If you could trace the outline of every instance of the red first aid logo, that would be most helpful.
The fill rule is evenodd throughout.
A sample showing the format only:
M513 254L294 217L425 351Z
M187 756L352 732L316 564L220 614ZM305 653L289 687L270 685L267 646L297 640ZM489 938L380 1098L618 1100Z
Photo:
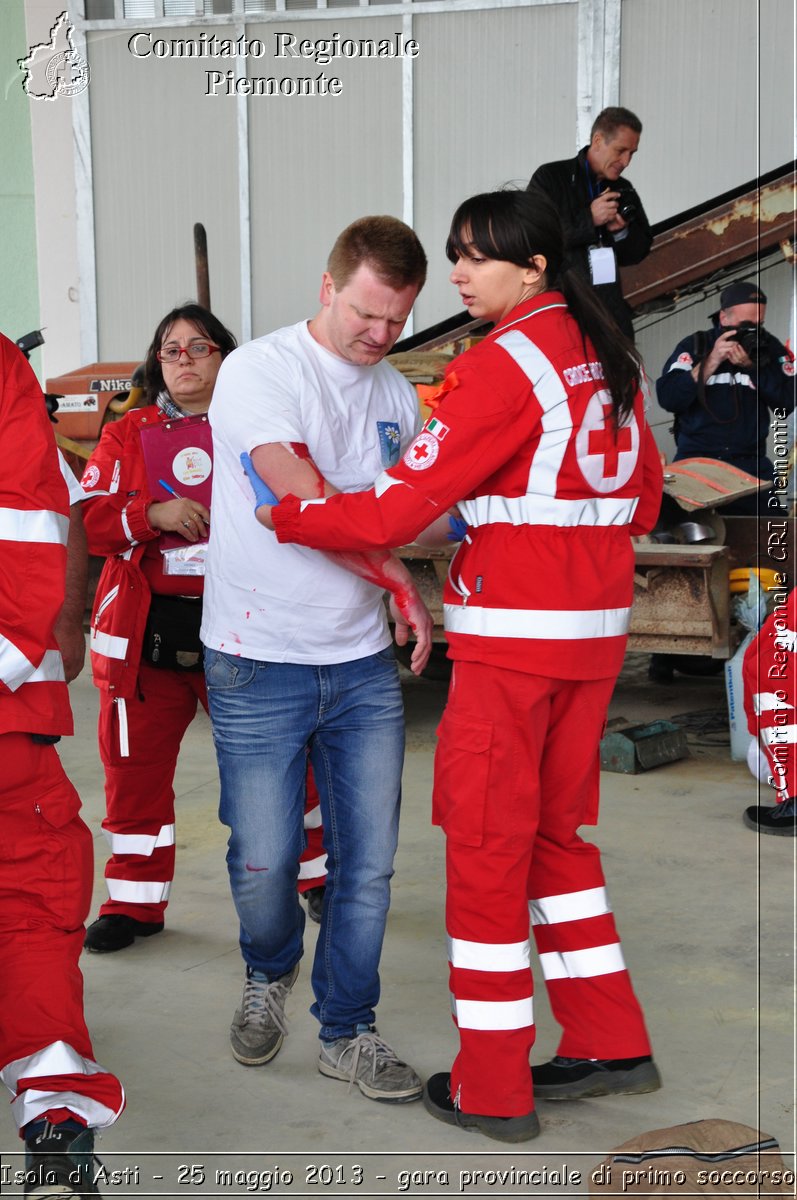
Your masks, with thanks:
M439 451L439 442L435 437L427 432L422 432L416 439L406 452L403 461L411 470L421 470L430 467L437 458Z

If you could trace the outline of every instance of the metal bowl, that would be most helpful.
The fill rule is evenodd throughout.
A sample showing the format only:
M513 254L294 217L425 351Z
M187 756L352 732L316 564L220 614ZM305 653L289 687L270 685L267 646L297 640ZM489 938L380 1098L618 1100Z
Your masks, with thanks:
M687 544L694 544L712 542L715 538L715 531L710 525L694 522L683 522L673 528L673 533L680 542Z

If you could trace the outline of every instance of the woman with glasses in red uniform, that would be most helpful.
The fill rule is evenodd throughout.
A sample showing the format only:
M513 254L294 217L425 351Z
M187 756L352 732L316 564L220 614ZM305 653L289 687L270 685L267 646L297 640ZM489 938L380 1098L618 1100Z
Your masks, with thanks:
M145 405L106 425L81 481L89 497L83 508L90 553L106 557L92 613L91 652L94 681L100 691L99 748L105 770L106 814L103 827L113 849L105 870L109 897L86 934L85 947L96 952L114 952L161 931L174 869L175 848L173 779L181 740L200 703L207 709L199 631L204 580L202 574L167 574L161 547L164 534L175 535L188 546L206 542L210 515L208 506L167 486L148 477L142 446L142 430L207 413L221 361L237 345L234 336L212 313L195 303L173 309L158 325L145 359Z

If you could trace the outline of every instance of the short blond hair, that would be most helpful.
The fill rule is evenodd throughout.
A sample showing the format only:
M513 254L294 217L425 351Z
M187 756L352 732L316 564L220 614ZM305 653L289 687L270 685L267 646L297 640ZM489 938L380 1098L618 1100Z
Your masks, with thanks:
M426 279L427 261L423 248L415 232L403 222L391 216L365 216L348 225L338 237L329 256L327 267L336 289L341 290L360 266L365 263L386 283L397 291L411 285L421 289Z

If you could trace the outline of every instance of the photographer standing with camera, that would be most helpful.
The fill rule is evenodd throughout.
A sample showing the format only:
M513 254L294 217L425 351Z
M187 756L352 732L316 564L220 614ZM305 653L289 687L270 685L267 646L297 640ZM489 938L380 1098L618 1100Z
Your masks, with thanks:
M594 287L597 295L626 336L634 340L632 312L623 295L617 267L637 264L649 255L653 237L648 220L638 196L630 182L621 177L637 150L642 130L640 119L627 108L609 107L601 111L592 125L589 145L582 148L576 158L544 164L537 168L527 186L528 191L540 190L553 202L558 211L565 239L566 265L572 267Z
M771 412L783 418L795 408L794 355L764 328L767 297L755 284L739 280L727 286L720 295L720 310L712 315L713 329L699 331L680 341L666 363L656 386L660 407L675 415L676 460L694 457L709 457L731 464L759 478L771 481L774 477L773 465L766 453ZM758 493L723 506L723 513L734 515L756 515L764 499Z

